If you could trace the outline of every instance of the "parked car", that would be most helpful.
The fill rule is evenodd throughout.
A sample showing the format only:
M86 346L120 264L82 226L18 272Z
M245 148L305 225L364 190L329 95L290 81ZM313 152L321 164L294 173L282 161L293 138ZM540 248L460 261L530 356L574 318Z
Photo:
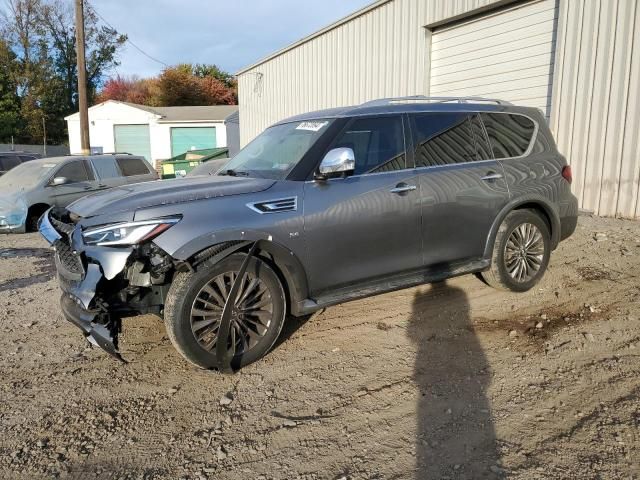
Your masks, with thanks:
M70 156L39 159L20 164L0 178L0 233L37 231L37 221L44 212L52 206L65 207L70 203L88 194L113 187L159 179L158 175L143 158L131 155L97 155L88 157Z
M200 176L212 175L218 172L229 160L227 157L222 159L212 160L202 163L197 166L186 175L186 177L181 178Z
M41 157L41 155L36 153L22 152L0 152L0 176L4 175L8 171L24 162L36 159Z
M577 223L577 201L570 191L571 169L558 150L541 110L481 99L436 99L408 97L310 113L284 120L267 129L227 163L217 175L134 185L95 194L70 205L67 209L53 208L43 217L40 232L55 246L64 315L92 341L119 358L117 342L121 316L151 312L163 316L170 339L183 356L198 367L231 370L259 359L270 350L280 333L287 314L299 317L340 302L475 272L489 285L516 292L526 292L539 282L558 243L572 234Z

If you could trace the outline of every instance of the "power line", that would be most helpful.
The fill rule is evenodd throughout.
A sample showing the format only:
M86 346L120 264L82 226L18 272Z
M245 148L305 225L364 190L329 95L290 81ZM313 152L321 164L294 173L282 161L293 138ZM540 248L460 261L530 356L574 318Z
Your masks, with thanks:
M166 63L157 59L147 53L139 47L132 41L130 39L128 33L126 41L130 44L142 54L148 58L156 62L165 66L166 68L170 66ZM108 26L115 31L119 31L114 27L97 11L92 4L91 7L97 16Z

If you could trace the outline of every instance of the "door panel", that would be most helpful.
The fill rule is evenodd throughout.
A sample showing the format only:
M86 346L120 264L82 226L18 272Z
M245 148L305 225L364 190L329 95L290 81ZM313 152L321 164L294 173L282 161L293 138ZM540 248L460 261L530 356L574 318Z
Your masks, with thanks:
M420 226L420 213L417 203L418 189L395 193L390 190L418 186L418 178L413 170L398 171L336 179L325 182L306 182L304 203L308 274L312 294L335 287L395 273L422 268Z
M509 194L502 166L498 161L486 157L491 155L488 142L481 123L476 115L463 112L442 112L410 115L410 120L415 148L414 155L420 178L420 201L422 209L422 234L424 245L423 260L426 267L480 258L483 254L487 236L497 214L508 201Z
M424 264L428 266L451 263L468 259L477 259L482 257L489 231L498 212L507 204L509 196L502 167L497 161L482 161L484 162L469 163L419 169L420 173L420 191L423 216ZM482 180L491 176L500 178Z

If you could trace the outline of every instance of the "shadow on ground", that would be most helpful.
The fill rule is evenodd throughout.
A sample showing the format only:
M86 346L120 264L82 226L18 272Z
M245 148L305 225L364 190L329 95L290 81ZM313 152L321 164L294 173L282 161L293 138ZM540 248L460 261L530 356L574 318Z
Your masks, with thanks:
M420 390L417 411L416 472L418 479L462 478L498 478L505 475L499 466L500 459L487 391L491 378L490 368L472 325L467 297L464 291L447 283L440 283L417 291L414 297L408 331L409 338L417 344L417 354L414 371L414 379Z

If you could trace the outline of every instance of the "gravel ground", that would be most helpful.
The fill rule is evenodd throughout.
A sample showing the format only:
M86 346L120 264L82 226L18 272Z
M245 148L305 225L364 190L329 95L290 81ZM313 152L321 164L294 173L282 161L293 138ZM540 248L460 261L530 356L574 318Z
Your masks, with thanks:
M78 330L61 318L50 250L36 234L0 237L0 478L244 479L575 478L640 478L640 222L581 217L577 233L554 253L545 279L531 293L513 294L495 291L469 275L440 284L409 289L334 307L303 320L290 319L278 345L266 358L232 376L194 369L172 349L160 320L150 316L125 319L121 346L128 365L121 365L99 349L90 349Z

